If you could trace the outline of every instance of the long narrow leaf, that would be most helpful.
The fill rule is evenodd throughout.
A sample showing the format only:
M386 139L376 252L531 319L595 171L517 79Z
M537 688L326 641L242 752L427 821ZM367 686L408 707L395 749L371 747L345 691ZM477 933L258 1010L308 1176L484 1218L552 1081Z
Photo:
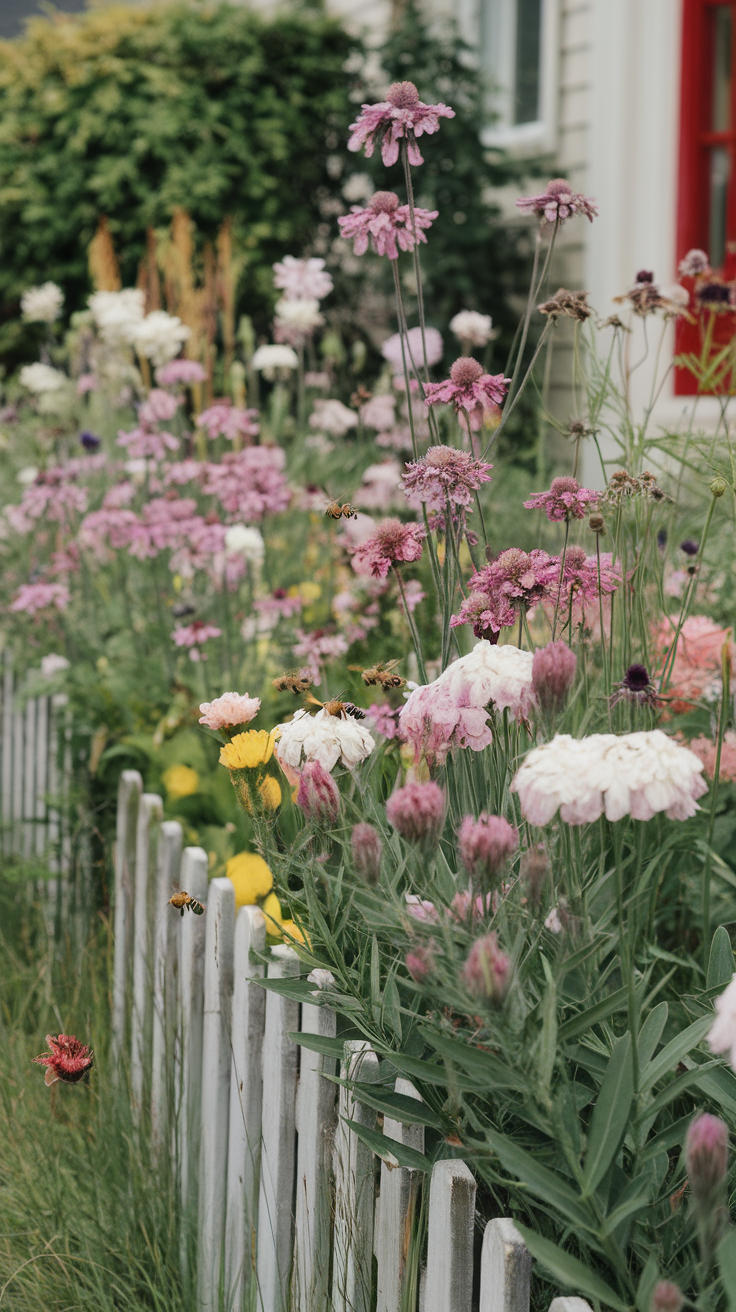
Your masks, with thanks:
M592 1115L583 1174L586 1193L593 1193L605 1175L617 1152L627 1127L630 1109L634 1094L632 1036L627 1032L614 1046Z
M428 1173L432 1170L432 1161L423 1154L354 1121L343 1118L346 1124L362 1142L391 1167L400 1166Z
M533 1258L541 1263L553 1277L569 1288L600 1301L604 1307L612 1309L616 1312L629 1312L630 1305L622 1300L616 1292L582 1262L527 1227L517 1223L518 1228Z

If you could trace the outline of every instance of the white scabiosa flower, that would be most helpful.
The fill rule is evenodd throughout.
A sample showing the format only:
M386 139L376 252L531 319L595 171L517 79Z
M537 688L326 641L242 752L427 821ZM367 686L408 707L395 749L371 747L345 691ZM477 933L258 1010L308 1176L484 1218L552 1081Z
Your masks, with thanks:
M474 347L484 347L492 337L492 318L475 311L465 310L455 315L451 320L449 326L454 335L462 342Z
M88 300L88 305L100 335L107 344L113 346L130 345L137 329L144 317L145 295L141 289L133 288L119 291L100 291L92 294Z
M241 555L250 563L257 567L262 565L265 555L265 542L263 536L258 528L241 524L228 526L225 533L224 544L226 553L234 555Z
M64 297L62 290L53 281L48 281L40 286L28 288L21 297L21 317L26 322L42 322L50 324L57 320L63 307Z
M138 352L150 360L155 367L161 367L178 355L183 344L191 334L191 329L182 322L180 318L160 310L150 312L136 327L132 335L132 342Z
M291 721L278 726L280 732L276 752L277 757L282 766L298 772L307 761L317 761L327 771L331 771L338 762L349 768L353 768L369 756L374 749L375 743L369 731L351 717L343 718L327 714L322 708L313 716L303 709L296 711Z
M293 299L284 297L277 302L275 308L275 318L278 325L303 335L309 334L324 323L324 319L319 310L319 301L315 298Z
M37 362L25 366L20 370L19 381L23 387L34 394L39 395L57 392L65 387L69 380L63 372L41 362Z
M723 993L715 999L716 1018L707 1036L707 1041L713 1053L725 1053L732 1067L736 1071L736 974L734 974L730 982Z
M292 347L286 344L265 344L258 347L254 354L251 362L254 370L263 372L266 378L273 379L278 371L292 371L298 367L298 356Z
M358 414L338 400L332 398L326 399L316 399L313 411L308 421L311 427L327 433L335 437L342 437L352 428L356 427L358 419Z
M628 815L637 820L648 820L662 811L671 819L689 819L699 808L696 800L708 790L702 775L703 764L695 754L658 729L621 735L597 734L581 739L560 735L529 753L516 775L511 787L519 795L523 814L533 825L546 825L559 810L561 819L569 824L588 824L604 814L609 821L617 821Z

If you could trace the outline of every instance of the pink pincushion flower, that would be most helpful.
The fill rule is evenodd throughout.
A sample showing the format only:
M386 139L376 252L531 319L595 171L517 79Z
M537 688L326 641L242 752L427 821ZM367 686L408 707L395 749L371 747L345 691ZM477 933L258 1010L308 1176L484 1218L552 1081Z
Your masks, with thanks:
M162 387L170 387L180 385L185 386L203 382L207 379L208 375L203 366L197 361L179 358L173 360L158 368L155 373L156 382Z
M458 832L458 849L463 864L474 884L486 885L495 877L518 848L518 831L502 817L482 812L477 820L471 815L465 816Z
M583 547L573 546L568 548L563 561L552 557L550 568L548 596L559 608L563 625L569 621L570 606L573 608L573 619L582 618L586 605L599 606L600 596L612 593L620 586L622 579L619 567L613 565L611 553L601 553L600 562L596 556L587 557Z
M325 259L314 257L301 259L287 254L282 261L273 264L274 276L274 286L283 291L290 300L321 300L332 291L334 284L331 276L325 269Z
M405 393L405 380L403 374L402 333L395 333L385 340L381 347L381 353L391 366L395 373L394 386L400 391ZM413 362L418 368L423 362L423 344L421 327L415 326L403 334L404 350L406 357L407 368L411 371ZM424 335L427 357L427 363L430 368L442 358L444 347L443 338L436 328L426 326ZM410 378L410 392L419 393L419 381L415 378Z
M150 428L157 423L167 421L174 417L179 405L179 399L162 389L154 388L149 391L147 399L138 406L138 416L140 424L145 428Z
M131 544L133 531L138 524L138 518L132 510L105 505L99 510L86 515L79 528L79 542L81 546L93 552L98 556L102 556L108 547L114 550L123 549Z
M535 651L532 670L532 684L536 698L543 711L553 712L561 709L564 705L575 678L577 659L575 655L564 642L557 641Z
M255 718L261 706L261 700L232 692L227 692L212 701L201 704L199 708L202 713L198 722L213 730L220 730L243 726Z
M189 625L176 627L171 636L178 647L185 647L192 648L200 646L206 641L221 636L222 630L203 621L195 620Z
M429 847L435 845L443 827L445 812L445 793L435 782L409 783L395 791L386 802L386 815L391 826L408 842Z
M719 775L720 781L736 783L736 730L727 730L724 734L721 753ZM703 763L705 774L711 779L715 778L717 754L717 743L703 735L694 739L688 744L691 751L695 753Z
M48 1087L57 1082L73 1084L78 1082L86 1077L93 1065L94 1055L90 1047L84 1044L74 1036L59 1034L58 1036L46 1035L46 1042L50 1051L32 1059L34 1063L46 1066L45 1083Z
M69 525L74 515L84 513L88 502L88 491L75 485L71 480L75 475L75 471L69 468L70 461L66 467L58 466L39 473L33 483L25 488L19 505L7 507L7 518L15 531L24 534L30 532L35 522L42 519Z
M561 224L574 215L583 215L591 221L597 216L597 208L595 200L574 192L567 181L563 179L554 179L547 186L546 190L537 196L521 197L516 200L516 205L523 213L536 215L544 221L551 223L559 222Z
M509 382L503 375L491 375L484 373L482 366L471 357L461 357L451 366L449 379L437 384L424 384L425 402L427 406L443 403L452 404L458 413L461 409L466 413L471 429L478 430L488 415L503 401Z
M142 426L128 432L120 429L115 443L126 449L128 457L135 459L150 458L159 462L166 458L167 452L177 450L180 445L179 439L169 432L158 430L154 431Z
M259 434L259 425L256 421L258 416L258 409L242 409L232 405L229 401L219 401L196 417L196 424L205 430L210 441L222 435L231 442L240 437L253 438Z
M238 522L248 523L261 518L265 513L278 514L288 506L291 496L283 471L285 464L285 453L281 447L251 446L237 452L227 452L219 463L209 463L203 466L205 494L215 496L226 512Z
M474 458L467 452L442 445L429 448L424 456L417 461L407 463L403 479L406 496L424 503L430 508L444 512L448 501L459 506L468 506L473 498L473 494L484 483L490 481L492 465Z
M374 396L360 407L360 420L367 427L381 431L391 429L394 423L396 399L392 393L383 393Z
M399 734L399 711L391 707L388 702L374 703L367 708L367 717L371 730L387 740L398 738Z
M325 770L318 760L310 760L305 763L300 776L296 797L296 802L308 820L317 825L332 827L337 823L340 811L340 795L339 790L331 774Z
M348 149L355 152L364 146L366 158L371 158L376 143L380 141L383 164L387 166L395 165L399 155L399 143L404 138L407 143L409 163L416 166L424 162L415 140L424 133L432 134L438 130L440 117L453 118L456 112L442 103L430 105L420 101L417 89L413 83L406 81L392 85L384 102L362 105L361 113L351 127Z
M424 529L415 524L403 524L397 519L390 518L379 523L372 535L354 551L352 559L353 565L357 573L369 575L378 578L386 578L391 567L401 564L418 560L422 556Z
M475 997L485 999L492 1003L499 1003L504 998L510 981L511 971L511 962L509 957L500 949L496 932L492 932L475 941L462 970L461 978L469 992Z
M199 479L202 471L205 467L202 463L196 460L188 458L163 467L163 481L165 486L182 486Z
M289 619L299 614L304 604L302 598L297 595L291 595L283 589L275 589L271 595L257 599L253 602L252 609L275 623L280 619Z
M711 273L711 269L708 256L704 251L698 248L690 249L680 262L678 268L679 275L683 277L697 277Z
M304 662L310 673L313 683L318 687L321 682L324 663L337 659L348 651L347 639L341 634L329 632L323 629L318 629L308 632L301 629L295 629L295 636L297 640L292 647L293 654L297 660Z
M66 609L71 599L69 588L62 584L40 582L22 585L19 589L9 608L11 612L23 612L33 615L40 611L52 606L61 611Z
M586 505L591 502L597 502L599 496L597 492L581 487L575 478L562 476L552 481L549 491L539 494L533 494L529 500L524 502L524 508L542 508L551 522L569 521L574 518L581 519L586 513Z
M465 598L457 615L451 618L451 625L455 627L470 622L477 637L489 637L498 633L501 628L513 625L521 608L527 609L547 594L556 563L545 551L535 549L528 554L517 548L510 548L471 577L469 581L469 596Z
M370 243L375 252L394 260L398 258L399 250L412 251L416 242L426 243L424 232L438 216L438 212L415 207L412 221L409 205L400 205L398 196L394 193L379 191L374 194L367 208L352 206L350 215L340 216L337 221L343 238L354 241L354 253L359 256L366 252Z

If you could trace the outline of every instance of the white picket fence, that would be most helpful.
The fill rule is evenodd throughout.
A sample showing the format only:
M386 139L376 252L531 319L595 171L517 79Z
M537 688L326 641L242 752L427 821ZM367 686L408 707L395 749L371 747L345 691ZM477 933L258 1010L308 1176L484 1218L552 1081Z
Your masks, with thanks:
M63 713L52 695L23 698L23 679L19 678L6 654L1 667L0 706L0 852L4 857L45 858L51 869L58 874L69 865L69 837L62 820L65 798L71 773L70 732Z
M297 1002L256 982L264 973L265 921L258 907L235 908L233 884L223 877L208 881L207 853L196 847L183 848L179 822L163 821L161 798L143 792L139 773L126 770L119 787L115 868L113 1043L121 1078L129 1055L131 1099L141 1121L149 1116L155 1152L173 1152L182 1213L181 1262L187 1280L196 1249L196 1308L210 1312L416 1312L530 1312L531 1257L510 1218L491 1219L485 1226L479 1270L474 1270L476 1181L463 1161L437 1161L429 1183L427 1243L416 1304L405 1286L408 1250L419 1189L418 1172L381 1161L377 1190L376 1157L345 1123L350 1119L376 1130L376 1114L324 1075L335 1075L335 1060L292 1042L289 1032L336 1038L336 1016L327 1006ZM379 1059L366 1042L346 1041L341 1062L341 1076L369 1082L378 1075ZM266 976L276 981L300 974L299 958L289 946L271 947ZM384 1117L383 1136L423 1152L424 1128ZM180 888L205 904L205 915L178 915L167 901ZM591 1312L582 1298L557 1297L549 1312ZM398 1078L395 1092L418 1098L409 1082Z

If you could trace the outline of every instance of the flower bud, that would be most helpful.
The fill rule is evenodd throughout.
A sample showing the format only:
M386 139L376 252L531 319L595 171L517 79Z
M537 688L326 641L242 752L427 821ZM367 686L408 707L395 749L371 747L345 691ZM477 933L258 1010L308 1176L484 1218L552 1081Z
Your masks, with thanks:
M600 536L604 535L606 531L605 521L602 515L595 513L590 515L588 522L588 527L595 533Z
M577 657L563 641L550 642L546 647L537 650L534 654L532 670L532 687L541 708L544 712L560 710L566 701L575 677Z
M522 860L521 871L521 876L527 890L527 894L532 907L536 908L540 905L543 886L549 870L549 861L544 848L541 844L527 850Z
M716 476L709 484L712 495L716 498L723 496L727 489L727 484L724 478L720 476Z
M354 868L357 875L370 885L375 885L379 880L383 845L379 834L374 826L366 822L360 822L354 826L351 837L351 843Z
M510 958L499 948L496 931L492 931L475 942L462 969L461 978L470 993L479 998L484 998L493 1003L499 1003L505 995L510 980L511 964Z
M518 847L518 831L502 817L482 812L477 821L470 815L464 818L458 832L458 849L463 864L475 885L483 885L491 882Z
M422 984L431 973L434 966L434 945L430 943L425 945L421 944L413 946L407 954L405 960L408 972L416 983Z
M428 847L436 845L443 826L445 810L445 793L435 782L410 783L396 790L386 802L386 812L389 822L406 841Z
M701 1114L689 1125L685 1146L686 1168L694 1200L698 1205L707 1206L714 1204L726 1178L728 1163L728 1129L724 1121L710 1114Z
M313 823L324 826L335 826L340 810L340 793L334 780L316 759L305 764L300 777L296 798L297 805L301 808L307 819Z
M660 1281L654 1288L650 1305L650 1312L680 1312L684 1305L685 1299L678 1286L668 1281Z

